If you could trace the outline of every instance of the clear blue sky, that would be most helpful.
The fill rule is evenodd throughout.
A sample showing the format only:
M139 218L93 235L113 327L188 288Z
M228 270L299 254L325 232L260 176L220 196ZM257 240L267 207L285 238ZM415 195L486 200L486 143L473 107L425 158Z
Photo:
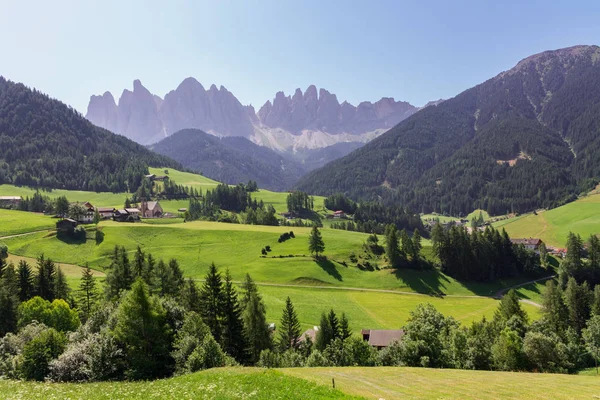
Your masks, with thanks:
M132 81L139 78L148 89L162 97L188 76L196 77L207 88L212 84L226 86L244 104L252 104L257 108L281 89L289 94L297 87L304 89L311 84L325 88L354 104L387 96L421 105L430 100L448 98L513 66L521 59L537 52L580 44L600 44L600 1L515 0L493 1L364 1L290 0L136 1L86 0L22 1L0 0L1 75L37 88L71 105L85 113L89 96L109 90L118 98L124 88L132 89Z

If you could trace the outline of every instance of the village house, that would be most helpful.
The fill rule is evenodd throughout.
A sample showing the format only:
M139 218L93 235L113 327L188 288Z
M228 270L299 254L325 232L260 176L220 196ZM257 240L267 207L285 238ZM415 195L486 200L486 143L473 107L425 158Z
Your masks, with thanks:
M160 218L163 216L164 212L161 206L158 201L142 201L140 209L142 218Z
M22 200L21 196L0 196L0 208L15 207L19 206Z
M95 210L97 210L102 220L103 219L109 219L113 217L113 214L115 209L112 207L99 207Z
M140 210L136 208L127 208L123 209L118 209L114 210L113 216L113 220L119 222L134 222L140 220Z
M514 238L516 239L511 239L512 244L515 245L523 245L526 249L534 251L538 251L542 243L543 243L541 239L537 238Z
M400 341L404 335L404 330L376 330L362 329L361 332L364 341L367 341L370 345L378 350L380 350L389 346L394 342Z
M344 211L338 210L333 213L333 218L336 219L345 219L346 217L346 213Z

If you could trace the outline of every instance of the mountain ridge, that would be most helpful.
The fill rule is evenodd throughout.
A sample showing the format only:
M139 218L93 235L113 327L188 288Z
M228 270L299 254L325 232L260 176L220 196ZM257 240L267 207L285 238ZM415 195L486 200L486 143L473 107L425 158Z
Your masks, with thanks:
M356 107L345 101L340 104L336 95L322 88L317 92L316 86L310 85L304 93L298 88L292 97L281 91L276 93L273 101L269 100L257 111L250 105L242 105L232 93L222 86L211 85L208 90L194 78L188 77L162 98L149 92L137 78L133 84L133 92L125 88L117 102L109 91L100 96L91 95L86 116L94 124L124 135L144 145L153 144L180 130L190 128L199 129L216 136L243 136L258 144L282 151L295 151L299 149L326 147L339 142L367 142L418 110L408 102L396 101L390 97L385 97L374 103L362 102Z
M346 156L334 161L302 178L297 187L321 195L342 192L356 198L382 198L422 212L446 212L454 215L465 214L476 208L486 209L493 214L528 211L540 207L552 207L570 199L581 190L588 189L600 176L600 95L593 90L600 82L600 48L596 46L575 46L570 48L544 52L523 59L512 68L433 107L428 107L406 119L384 134ZM522 151L528 156L518 159Z

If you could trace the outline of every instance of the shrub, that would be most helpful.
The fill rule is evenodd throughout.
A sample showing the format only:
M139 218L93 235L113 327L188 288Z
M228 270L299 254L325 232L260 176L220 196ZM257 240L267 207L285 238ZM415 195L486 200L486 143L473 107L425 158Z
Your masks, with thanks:
M40 322L61 332L76 330L80 324L79 316L76 310L71 309L69 305L62 299L55 299L52 303L37 296L19 305L19 311L20 317L17 326L22 327L34 321Z
M228 358L219 345L211 335L206 335L200 346L196 347L188 359L186 365L186 369L190 372L195 372L201 370L225 366L232 363Z
M43 381L48 374L49 370L49 365L52 360L56 358L64 351L66 344L66 340L65 335L52 328L43 331L36 337L24 346L22 357L22 361L19 367L21 377L27 380L32 380Z
M266 349L261 352L259 358L259 362L258 360L257 366L265 368L277 368L281 367L281 359L280 355L276 352L269 350L271 349Z
M316 350L314 350L307 359L305 365L307 367L326 367L331 366L331 364L327 358L320 351Z

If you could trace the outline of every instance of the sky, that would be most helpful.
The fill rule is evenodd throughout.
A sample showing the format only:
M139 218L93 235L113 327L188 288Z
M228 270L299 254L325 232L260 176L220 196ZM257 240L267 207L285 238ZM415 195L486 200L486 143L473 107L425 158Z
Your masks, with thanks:
M519 60L542 51L580 44L600 44L600 1L554 0L455 1L257 0L168 1L56 0L0 0L0 75L38 89L74 107L85 115L90 95L111 91L117 100L124 88L132 89L134 80L139 78L147 89L162 97L187 77L193 76L207 88L212 84L226 87L244 104L253 104L257 109L279 91L291 94L298 87L304 90L312 84L336 94L340 102L346 100L353 104L390 97L420 106L431 100L449 98L514 66Z

